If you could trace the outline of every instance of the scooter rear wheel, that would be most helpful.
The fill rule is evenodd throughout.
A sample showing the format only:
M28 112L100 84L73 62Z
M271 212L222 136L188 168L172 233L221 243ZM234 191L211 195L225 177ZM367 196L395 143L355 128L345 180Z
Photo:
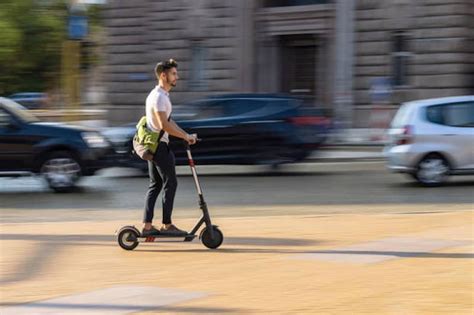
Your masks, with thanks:
M131 229L123 229L118 235L118 242L121 248L122 248L126 250L131 250L135 249L138 245L139 243L137 239L139 236L135 230Z
M205 228L201 234L201 240L202 242L207 248L214 249L218 248L223 242L224 238L223 234L217 227L213 226L213 233L214 237L215 238L211 239L210 232L207 227Z

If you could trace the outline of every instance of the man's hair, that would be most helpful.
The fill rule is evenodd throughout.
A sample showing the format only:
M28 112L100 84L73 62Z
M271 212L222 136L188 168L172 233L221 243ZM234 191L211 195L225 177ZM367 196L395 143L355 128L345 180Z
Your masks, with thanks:
M169 59L169 60L157 63L157 64L155 67L155 74L158 80L160 77L161 73L166 72L172 68L177 68L178 66L177 62L173 59Z

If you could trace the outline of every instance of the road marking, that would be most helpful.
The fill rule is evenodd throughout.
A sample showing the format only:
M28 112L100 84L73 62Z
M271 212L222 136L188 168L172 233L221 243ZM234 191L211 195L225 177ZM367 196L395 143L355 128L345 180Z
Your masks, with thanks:
M197 292L186 292L186 291L147 286L118 286L57 298L9 307L0 309L0 314L5 315L58 314L80 314L88 315L93 314L104 315L109 314L118 315L141 311L148 311L156 309L163 306L185 301L206 296L206 294Z
M434 255L429 253L440 249L470 244L467 241L445 240L405 237L395 237L393 238L387 238L375 241L339 248L327 250L316 251L306 254L292 255L291 259L316 260L320 260L333 262L356 263L364 264L371 263L375 263L393 259L404 258L414 258L433 257ZM450 257L449 253L446 253L446 258ZM468 253L465 257L469 257Z

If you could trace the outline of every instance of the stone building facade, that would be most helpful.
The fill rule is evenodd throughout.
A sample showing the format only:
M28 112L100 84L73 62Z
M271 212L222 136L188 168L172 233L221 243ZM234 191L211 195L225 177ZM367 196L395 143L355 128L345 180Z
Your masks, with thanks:
M396 109L400 103L407 100L474 93L474 2L467 0L332 0L141 0L109 0L104 8L107 34L106 39L105 81L110 109L110 120L117 123L134 120L142 114L145 97L155 83L153 68L157 61L172 58L178 60L181 79L172 96L174 104L180 104L212 94L249 92L289 93L305 97L309 103L325 107L347 126L358 127L369 127L373 106L382 104L386 108Z

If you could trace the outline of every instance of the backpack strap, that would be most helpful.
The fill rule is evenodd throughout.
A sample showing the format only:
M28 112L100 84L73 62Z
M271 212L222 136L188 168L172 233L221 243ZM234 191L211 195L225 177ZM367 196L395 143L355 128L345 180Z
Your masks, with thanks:
M159 145L159 143L160 141L163 136L165 131L162 129L161 128L157 141ZM170 116L168 118L168 122L169 122L171 118L171 113Z

